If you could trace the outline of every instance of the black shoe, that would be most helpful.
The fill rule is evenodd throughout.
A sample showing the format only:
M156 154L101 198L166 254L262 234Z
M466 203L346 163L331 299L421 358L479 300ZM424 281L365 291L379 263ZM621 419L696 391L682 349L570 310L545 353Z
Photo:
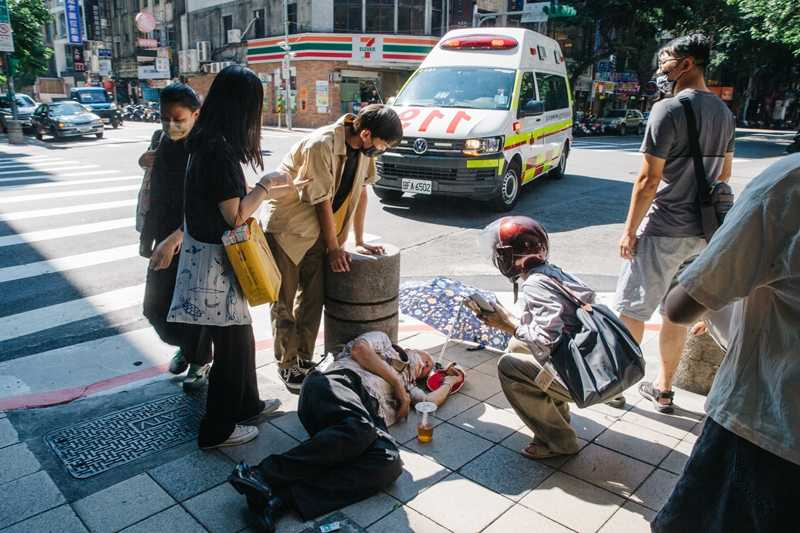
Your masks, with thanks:
M279 376L289 390L295 391L299 391L301 388L306 375L298 366L292 366L284 369L278 369Z
M267 504L273 496L271 488L258 471L254 469L244 462L240 462L234 469L227 481L234 487L234 489L238 492L246 497L250 510L258 514Z
M297 363L298 367L302 372L306 374L316 368L318 363L314 363L312 360L308 360L298 359Z

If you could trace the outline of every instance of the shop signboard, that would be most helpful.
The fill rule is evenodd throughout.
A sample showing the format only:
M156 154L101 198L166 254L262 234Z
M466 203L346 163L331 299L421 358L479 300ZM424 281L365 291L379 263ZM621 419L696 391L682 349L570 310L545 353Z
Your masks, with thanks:
M324 114L328 114L329 104L329 84L328 80L317 80L315 83L315 97L317 113Z
M10 21L10 15L8 9L6 0L0 0L0 52L14 52L14 46L12 28Z
M64 0L66 25L67 25L67 40L69 44L78 45L83 43L82 33L81 14L80 8L78 0Z

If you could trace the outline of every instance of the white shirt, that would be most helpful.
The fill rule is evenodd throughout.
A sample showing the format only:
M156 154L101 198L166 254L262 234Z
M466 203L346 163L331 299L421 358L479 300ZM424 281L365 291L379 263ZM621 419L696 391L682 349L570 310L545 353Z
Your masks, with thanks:
M728 352L719 369L706 403L707 414L720 425L758 446L795 464L800 464L800 153L783 158L769 167L749 184L707 247L679 278L681 284L695 300L712 310L717 310L734 301L741 300L733 309Z

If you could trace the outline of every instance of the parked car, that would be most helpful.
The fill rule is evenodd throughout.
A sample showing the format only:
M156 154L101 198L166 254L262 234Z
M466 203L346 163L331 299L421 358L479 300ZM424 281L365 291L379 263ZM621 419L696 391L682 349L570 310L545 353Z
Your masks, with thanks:
M631 109L626 110L621 109L619 110L612 110L598 120L603 124L605 131L614 131L621 135L625 135L629 133L636 132L640 134L644 133L645 121L644 116L640 111Z
M16 94L15 98L18 114L18 120L22 122L23 130L32 130L31 115L39 104L26 94ZM5 121L11 119L12 115L11 101L7 94L0 97L0 126L5 134L7 130Z
M37 139L41 140L44 135L50 135L56 138L79 137L89 135L95 135L98 139L103 137L104 127L101 118L82 105L72 101L62 101L46 104L41 104L34 112L32 116L33 128Z
M109 124L116 129L122 124L122 112L114 102L113 96L102 87L75 87L70 90L70 98L75 101L85 106L100 117L104 123Z

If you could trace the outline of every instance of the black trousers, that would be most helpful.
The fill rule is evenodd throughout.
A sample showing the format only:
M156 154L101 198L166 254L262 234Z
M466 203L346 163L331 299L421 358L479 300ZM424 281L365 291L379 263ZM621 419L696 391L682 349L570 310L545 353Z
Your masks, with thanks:
M211 446L224 442L232 433L236 424L258 415L264 409L264 403L259 397L255 364L255 341L251 325L237 325L225 327L205 326L214 346L214 363L211 367L207 397L206 413L200 424L198 442L201 447Z
M668 500L651 524L652 533L774 533L798 531L794 508L800 500L800 465L788 461L765 450L730 431L708 418L681 476Z
M304 519L308 520L364 499L389 486L402 472L402 464L396 444L386 430L384 422L377 414L377 403L366 391L357 375L347 370L325 374L313 371L305 379L299 401L298 416L311 438L287 452L265 458L258 466L265 479L278 493L286 496Z
M143 304L143 313L163 341L168 344L179 347L183 355L189 363L203 365L210 363L212 359L211 340L205 327L196 325L172 322L168 322L167 318L175 287L178 264L177 255L167 269L157 271L148 269Z

